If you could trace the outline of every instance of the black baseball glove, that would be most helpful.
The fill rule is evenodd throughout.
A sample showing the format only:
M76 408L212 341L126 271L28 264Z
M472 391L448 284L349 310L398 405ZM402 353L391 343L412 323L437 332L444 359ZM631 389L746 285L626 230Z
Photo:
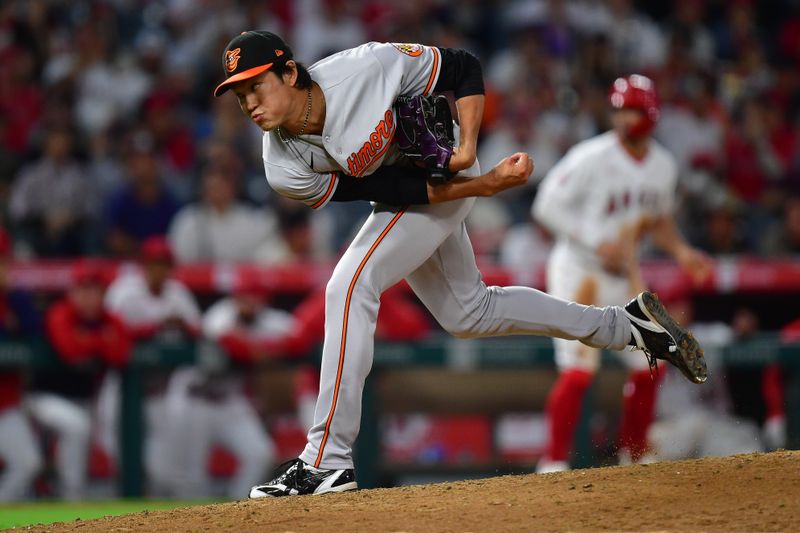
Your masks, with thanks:
M400 96L395 103L395 115L397 119L396 141L400 150L413 161L420 161L428 172L428 181L433 184L442 184L450 180L454 175L449 169L449 164L454 148L453 120L446 96L420 96Z

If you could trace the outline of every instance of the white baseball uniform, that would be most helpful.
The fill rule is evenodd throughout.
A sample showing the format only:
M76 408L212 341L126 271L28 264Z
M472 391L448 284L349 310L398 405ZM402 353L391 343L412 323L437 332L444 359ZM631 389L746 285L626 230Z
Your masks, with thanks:
M210 389L214 393L193 395L181 411L180 419L175 422L179 428L181 456L179 460L181 472L176 496L187 498L207 496L209 483L206 466L213 444L221 444L237 458L238 467L226 490L228 497L237 498L244 494L263 477L274 460L275 446L263 426L259 416L245 395L241 373L234 371L208 376L195 368L183 376L191 381L192 385ZM265 340L281 338L295 328L294 316L286 312L265 307L258 314L251 325L239 324L236 298L224 298L206 310L202 323L203 336L214 341L238 328L244 329L250 338Z
M522 334L547 335L579 340L594 346L620 349L630 341L630 324L621 307L597 308L574 304L525 287L487 287L482 281L463 221L475 200L470 198L438 204L396 207L378 203L338 263L327 286L325 338L323 348L320 393L316 408L315 423L308 435L308 443L300 458L307 464L324 469L353 469L352 448L359 430L363 384L372 364L374 333L381 292L404 278L446 331L462 338ZM322 134L284 140L275 129L263 135L263 152L267 181L278 193L318 209L331 200L341 172L367 179L378 166L406 162L392 141L397 123L391 107L399 95L429 94L436 85L441 65L441 51L431 46L369 43L325 58L308 69L312 79L321 87L327 107ZM474 176L480 171L477 163L461 175Z
M138 327L162 323L171 317L179 317L192 326L199 328L200 322L200 311L195 299L190 290L180 281L173 279L167 280L160 294L155 294L150 291L142 274L136 270L121 274L109 287L106 294L106 304L107 308L118 315L128 326Z
M2 473L0 477L0 502L5 502L24 499L28 494L32 485L32 481L43 465L38 442L26 417L18 406L15 406L0 410L0 457L4 462Z
M672 214L677 176L675 159L656 141L651 140L648 152L642 160L637 160L622 146L616 133L611 131L575 145L543 180L532 208L534 217L554 233L557 240L548 261L547 276L548 293L558 297L600 306L628 300L644 288L637 286L638 271L629 276L616 275L605 271L595 250L603 242L626 240L634 247L644 228L658 217ZM573 368L595 371L599 363L599 349L562 339L554 339L557 366L562 369ZM618 354L628 366L635 369L647 369L647 361L640 353L625 352Z
M120 275L107 289L105 304L108 309L116 314L130 327L135 328L161 324L171 317L179 317L191 326L200 329L201 312L192 293L182 282L172 279L167 280L161 292L156 295L149 289L142 273L137 270L131 270ZM186 403L186 390L174 372L165 394L145 397L145 414L146 436L144 455L145 470L155 492L174 492L176 474L174 470L174 454L180 453L175 444L177 437L174 430L175 417L180 415L180 406ZM105 449L113 456L117 455L120 385L117 373L108 373L100 390L98 404L100 428L99 437Z

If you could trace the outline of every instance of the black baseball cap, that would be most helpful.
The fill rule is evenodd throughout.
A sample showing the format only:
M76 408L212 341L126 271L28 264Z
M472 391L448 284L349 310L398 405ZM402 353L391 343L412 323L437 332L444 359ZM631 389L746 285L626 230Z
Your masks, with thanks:
M230 88L230 84L256 76L269 69L277 62L284 62L293 58L292 52L288 45L278 36L268 31L245 31L231 40L223 52L223 69L227 79L215 88L214 95L218 97Z

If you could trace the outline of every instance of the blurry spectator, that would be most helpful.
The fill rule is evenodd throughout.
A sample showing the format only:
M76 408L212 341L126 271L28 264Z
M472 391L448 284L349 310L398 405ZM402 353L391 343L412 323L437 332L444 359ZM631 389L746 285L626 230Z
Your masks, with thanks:
M13 45L0 50L0 62L3 66L3 74L0 78L0 114L5 125L0 134L0 146L14 154L23 155L29 148L31 138L42 114L44 100L41 88L36 79L36 63L33 51L25 46ZM0 47L7 43L7 38L4 43Z
M532 177L532 184L541 179L558 160L562 154L562 143L559 134L566 135L565 124L556 125L554 120L549 120L550 124L545 124L542 116L537 117L530 102L517 102L506 111L504 119L485 137L481 144L478 158L483 168L491 168L507 155L507 151L520 151L535 155L536 161ZM519 188L513 190L519 192Z
M727 365L724 370L725 374L724 382L730 398L731 410L734 414L761 428L763 445L768 451L785 446L787 436L782 369L777 363L769 363L758 369L739 365ZM736 337L728 344L740 344L750 342L759 342L758 335L761 329L759 315L745 307L737 309L730 324Z
M192 192L189 177L195 157L195 148L192 133L182 115L180 104L188 95L180 94L172 87L161 87L147 97L143 104L143 122L148 132L153 137L157 156L177 193L185 200Z
M0 502L22 499L26 496L32 487L32 482L42 465L39 449L39 445L21 408L24 383L24 374L22 370L0 368L0 455L3 465L0 475ZM4 231L0 230L0 341L19 340L33 340L41 334L41 319L28 293L8 288L8 268L11 257L10 239Z
M36 371L26 404L34 419L45 428L55 432L58 443L56 450L56 464L59 474L60 485L59 496L73 500L83 497L86 482L91 423L90 405L106 367L120 367L128 361L131 341L123 324L118 318L103 308L105 286L102 274L96 265L87 261L75 265L73 283L65 297L51 306L46 317L47 335L58 357L66 366Z
M609 37L601 33L587 38L582 50L580 59L582 66L581 71L576 73L576 78L580 81L604 88L612 83L618 71ZM605 92L603 89L601 111L605 116Z
M300 62L309 65L324 57L336 52L351 48L365 41L365 31L354 14L357 4L344 0L302 0L294 3L297 24L294 31L294 41L298 43L295 52L296 56Z
M262 261L266 263L282 262L287 256L286 247L279 235L276 218L271 211L255 209L237 201L236 181L232 176L210 169L203 177L201 202L181 208L173 221L169 231L169 239L178 260L182 262L215 261L229 262L244 261Z
M566 0L548 0L547 5L548 11L541 30L543 38L543 43L547 48L549 55L563 59L569 59L575 53L576 45L576 37L572 29Z
M141 270L134 270L123 273L111 284L106 296L106 305L109 310L120 316L136 340L147 340L157 336L168 337L183 336L194 337L199 333L200 323L200 311L192 293L183 283L173 278L174 257L167 241L163 237L155 236L145 240L139 250Z
M797 65L787 58L781 58L772 66L772 73L771 84L766 93L768 98L774 105L778 113L787 119L787 126L790 126L796 116L800 102L800 71L798 71Z
M713 35L704 23L706 4L704 0L678 0L675 2L674 19L670 28L672 35L683 34L687 40L689 59L695 64L702 67L713 67L714 54L715 50Z
M702 233L695 240L698 248L715 255L721 255L742 254L751 251L742 226L743 221L739 208L729 204L724 204L719 206L708 208L705 212L705 219L702 229Z
M610 24L608 31L618 66L624 72L644 71L658 67L663 63L666 53L665 39L660 30L651 20L644 15L635 11L631 0L610 0L608 4L611 16Z
M539 33L529 28L523 27L517 30L513 37L513 45L503 50L497 54L492 62L485 66L486 76L488 82L506 95L512 96L517 92L521 93L536 85L548 84L551 80L555 67L553 61L546 53L541 43Z
M794 195L789 197L784 201L783 208L783 215L781 221L777 222L767 233L762 243L762 252L766 255L770 256L789 255L800 255L800 195Z
M536 183L548 172L574 140L573 135L573 128L583 117L574 120L556 106L553 93L550 89L542 88L540 94L545 97L536 98L529 92L515 92L509 96L503 118L482 141L479 148L478 159L482 168L490 168L504 158L503 150L519 151L535 155L535 166L529 185L508 190L493 199L482 199L478 204L505 204L510 211L513 222L527 220L530 203ZM481 205L476 205L476 209L481 209ZM471 214L471 218L476 219L475 215ZM536 105L541 106L537 112ZM480 236L473 232L474 237Z
M159 339L168 341L194 338L200 332L200 311L193 295L185 285L172 277L173 257L168 244L163 237L151 237L143 242L140 251L141 271L131 271L121 274L110 286L106 296L106 308L120 316L136 341ZM173 404L179 405L184 401L185 392L172 376L151 376L147 384L148 393L145 399L145 422L147 430L145 445L145 468L155 494L162 494L170 492L174 480L172 473L173 454L180 452L174 448L174 417L181 415L168 407ZM110 375L103 385L100 416L103 424L102 436L104 447L114 456L118 456L117 431L119 416L119 386L118 377Z
M320 217L315 213L305 208L302 204L287 201L280 197L277 201L277 216L281 236L286 246L286 254L285 261L296 262L303 262L323 261L331 258L330 226L325 225L328 217Z
M681 174L698 167L718 169L724 164L723 146L723 125L718 104L715 100L713 81L707 77L694 76L682 81L682 87L686 105L679 101L664 105L655 135L670 151L676 157Z
M0 144L0 220L3 224L7 224L9 220L8 211L9 200L14 178L17 174L20 164L19 157L3 144ZM0 114L0 138L2 138L9 125L4 116Z
M106 130L119 118L135 111L149 89L150 81L134 62L122 62L123 56L114 54L110 44L110 27L106 26L113 13L96 6L93 18L77 27L72 34L72 42L54 52L45 69L47 81L52 84L68 81L75 85L75 117L83 132L91 137Z
M275 455L274 446L248 396L249 384L247 378L252 377L257 369L267 367L275 358L286 354L281 341L294 334L297 325L292 315L269 307L257 282L246 282L238 287L233 297L222 299L209 308L203 318L203 334L210 340L217 342L226 359L218 365L194 368L190 378L189 399L176 423L180 434L180 474L176 482L176 496L183 498L209 497L211 488L207 466L210 451L215 444L223 446L236 457L238 465L235 475L228 484L225 494L232 499L240 499L249 495L249 490L265 474Z
M733 397L728 389L726 371L721 356L725 346L743 339L752 334L753 325L747 313L738 313L731 326L721 322L707 323L694 323L691 304L687 299L670 303L670 310L673 316L679 316L684 324L691 324L691 329L704 348L709 372L715 378L702 387L692 386L671 370L667 368L658 394L657 411L657 421L650 427L649 438L652 451L661 460L672 460L708 456L719 456L760 451L764 450L758 428L754 423L734 414ZM761 393L768 394L770 388L764 388ZM753 374L753 368L746 368L747 373Z
M465 219L466 225L470 233L470 238L477 261L496 262L501 244L513 220L509 207L510 202L504 202L501 198L482 198L477 201ZM514 202L518 205L521 202Z
M509 229L502 243L500 250L499 263L511 272L513 284L536 287L540 285L539 275L547 261L553 244L551 235L538 223L531 216L527 222L515 225Z
M260 133L252 137L251 125L243 124L240 133L245 134L226 140L216 137L208 140L203 146L201 152L200 166L209 172L211 169L234 179L242 193L242 199L251 202L256 205L265 205L273 195L270 188L264 186L263 160L260 153L262 139ZM253 143L249 142L257 138L258 155L254 158ZM237 105L235 109L239 117L244 117Z
M727 180L731 187L742 199L752 204L770 202L766 195L770 189L774 188L787 171L795 145L794 133L785 123L777 107L766 98L746 100L736 116L736 128L731 130L726 141Z
M73 157L71 132L62 128L55 128L48 131L44 145L44 153L40 159L22 169L15 179L10 202L10 216L23 237L38 256L76 256L90 251L92 227L96 206L91 184L86 178L81 167Z
M714 29L715 47L719 59L728 60L734 60L738 58L759 39L757 32L757 17L754 11L754 2L747 0L730 2L724 14L724 20L719 21Z
M210 112L212 122L209 126L213 133L213 137L209 139L207 145L203 150L203 154L208 161L208 165L220 169L220 160L225 171L234 171L237 176L242 172L243 167L257 174L259 178L263 178L263 162L261 154L262 144L262 131L250 121L246 117L235 102L225 99L214 99ZM248 197L252 195L248 190ZM263 179L261 183L263 189Z
M106 246L113 255L123 257L130 257L135 254L140 243L149 236L166 235L172 219L179 209L178 201L166 187L159 173L158 163L153 153L152 141L147 138L140 137L134 139L127 157L127 169L130 181L114 192L107 202L105 210L108 229Z
M108 132L103 132L92 137L89 142L88 153L88 159L86 165L86 173L91 181L93 186L96 190L96 196L106 202L110 195L125 184L126 178L123 159L120 155L114 136Z

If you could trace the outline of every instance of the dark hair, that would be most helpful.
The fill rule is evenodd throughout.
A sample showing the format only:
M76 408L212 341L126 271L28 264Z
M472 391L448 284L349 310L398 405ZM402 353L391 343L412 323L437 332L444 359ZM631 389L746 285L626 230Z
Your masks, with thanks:
M297 79L295 85L296 88L301 89L309 89L311 86L311 78L309 73L303 64L295 61L297 72ZM273 67L272 72L280 78L282 75L290 70L287 66L286 62L281 62Z

